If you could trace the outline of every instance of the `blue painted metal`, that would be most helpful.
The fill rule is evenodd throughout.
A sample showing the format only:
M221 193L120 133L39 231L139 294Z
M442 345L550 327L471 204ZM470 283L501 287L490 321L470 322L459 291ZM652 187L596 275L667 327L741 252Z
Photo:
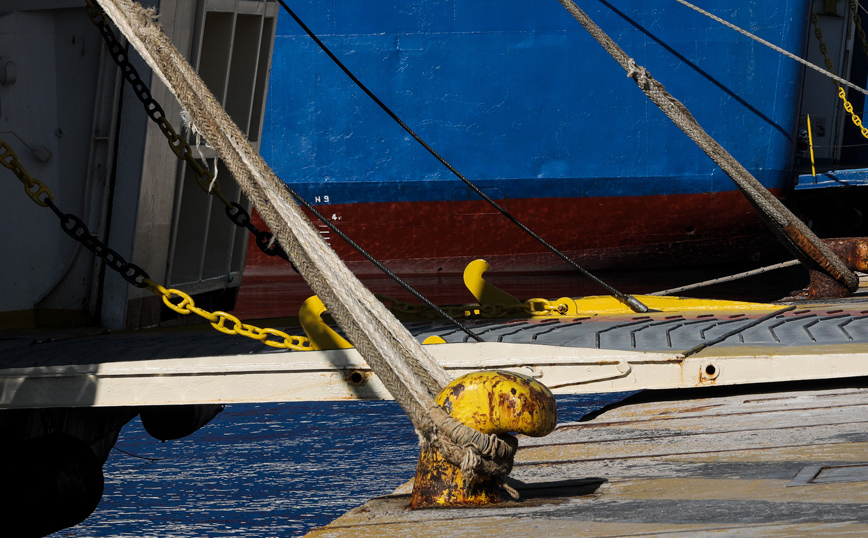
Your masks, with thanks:
M868 186L868 169L839 170L821 173L814 176L811 174L804 174L799 176L793 190L805 190L860 186Z
M357 76L454 166L496 198L607 197L705 193L736 190L731 181L641 93L623 71L557 2L436 0L298 0L292 7ZM475 199L473 195L348 80L288 16L279 17L262 149L264 157L285 181L314 203L445 201ZM700 124L770 189L788 187L797 121L801 68L797 63L670 0L590 0L579 4L606 32L693 112ZM698 5L798 55L805 49L810 0L704 2Z

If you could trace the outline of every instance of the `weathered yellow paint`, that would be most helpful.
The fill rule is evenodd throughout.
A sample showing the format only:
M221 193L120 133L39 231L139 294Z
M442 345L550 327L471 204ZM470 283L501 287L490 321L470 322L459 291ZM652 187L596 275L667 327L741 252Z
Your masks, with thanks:
M476 482L469 487L465 487L465 479L460 469L448 461L433 447L426 445L421 450L413 485L410 503L410 509L434 507L459 506L480 506L494 504L501 502L501 498L498 491L499 487L496 481L487 476L477 477Z
M637 299L651 309L666 312L712 311L772 311L780 309L780 305L734 301L657 296L635 295ZM590 296L574 299L577 313L586 315L603 314L629 314L634 313L631 309L613 297L609 296Z
M579 316L578 307L575 299L567 297L562 297L554 301L558 305L566 305L567 308L565 312L559 312L565 316Z
M493 304L510 305L522 303L517 298L510 294L485 281L481 276L492 267L484 260L478 259L468 264L465 269L463 277L465 285L481 305Z
M456 420L485 434L503 435L512 432L533 436L542 436L551 432L557 424L557 408L553 395L544 385L528 377L506 371L483 371L467 374L456 379L444 388L436 399L437 403ZM446 460L436 449L426 445L421 451L414 482L410 508L418 508L436 506L483 505L500 502L499 486L496 480L487 476L478 476L474 483L467 485L460 469Z
M404 487L389 496L375 499L309 536L327 537L404 536L441 538L500 535L559 537L663 536L684 538L696 536L731 536L765 538L868 536L868 523L862 516L868 493L864 480L789 487L794 477L808 466L850 462L860 465L868 460L868 441L864 436L865 384L857 382L826 389L819 387L796 391L762 390L665 400L624 402L590 421L564 425L551 436L519 451L515 461L529 494L519 503L503 503L491 510L406 510L408 489ZM563 480L575 477L601 477L598 488L582 492L561 486Z
M316 296L312 296L305 301L301 306L299 312L299 321L307 336L310 341L312 350L321 350L344 349L353 348L352 344L338 334L323 322L321 316L328 310L321 300Z
M469 373L457 378L444 388L435 401L458 421L485 434L498 434L514 432L536 437L547 435L555 428L557 421L557 409L553 396L547 387L534 379L516 373L494 370Z

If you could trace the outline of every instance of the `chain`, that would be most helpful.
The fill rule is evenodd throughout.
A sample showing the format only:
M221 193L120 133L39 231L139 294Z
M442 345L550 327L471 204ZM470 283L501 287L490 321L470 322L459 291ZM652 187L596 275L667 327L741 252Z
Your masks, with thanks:
M120 43L108 24L108 19L100 6L93 0L85 0L87 4L87 13L92 22L99 30L108 47L108 51L143 105L148 116L156 123L167 140L171 149L176 156L189 165L195 174L195 181L203 191L216 197L224 204L226 213L230 220L237 225L245 228L255 236L255 244L268 256L277 256L290 262L288 255L275 241L272 233L259 230L252 222L248 211L238 203L230 201L221 191L219 183L209 169L193 156L193 151L186 139L178 134L166 118L165 113L161 106L152 96L148 87L142 80L135 67L129 60L125 49Z
M252 222L249 213L238 203L232 202L230 206L226 209L226 213L230 220L238 226L248 229L255 238L256 244L262 252L270 256L277 256L292 264L287 254L274 239L272 232L259 230Z
M186 315L194 313L211 322L212 327L225 334L246 336L272 347L302 351L311 350L311 344L306 337L293 335L271 328L261 328L241 322L237 317L222 311L212 312L196 307L194 300L187 294L177 289L167 289L150 279L148 273L138 265L126 261L123 256L111 249L107 245L91 234L86 224L77 216L62 212L54 203L53 194L44 183L32 177L21 164L16 153L6 142L0 139L0 164L10 170L24 183L26 192L37 205L50 208L60 220L61 227L67 235L79 242L100 259L108 267L119 273L122 278L137 288L146 288L154 294L162 297L164 303L175 312ZM170 300L174 297L179 297L180 301L176 304ZM269 340L270 336L278 337L278 340ZM232 326L227 326L227 322L231 322Z
M196 307L191 296L177 289L168 289L147 278L145 284L151 292L162 297L164 304L172 310L180 314L187 315L193 313L209 321L216 330L229 335L241 335L261 342L271 347L301 351L312 349L309 339L303 336L291 335L279 330L270 328L260 328L250 324L246 324L231 314L221 311L212 312ZM275 336L283 340L268 340L269 336ZM172 302L173 295L181 300L176 303ZM226 322L231 322L232 326L228 327Z
M868 128L863 126L861 118L855 113L852 105L846 98L846 93L843 87L838 87L838 95L841 99L843 101L845 110L851 115L851 119L854 124L859 128L863 137L868 138Z
M39 180L32 177L22 166L16 154L8 144L4 141L0 139L0 162L5 167L13 172L24 185L26 193L37 204L43 207L48 207L47 203L40 199L41 195L45 194L49 200L53 200L53 195L46 185Z
M92 0L86 0L88 14L93 24L97 26L104 40L108 46L108 51L137 96L151 120L155 122L169 142L169 146L178 158L185 161L192 167L196 174L196 182L204 191L217 197L228 208L232 203L221 193L219 183L213 181L213 174L193 157L192 149L187 141L175 131L166 118L164 110L158 102L154 100L148 87L130 61L125 49L118 40L109 26L104 11Z
M843 102L845 110L850 114L853 124L859 128L863 137L868 138L868 128L864 127L861 119L854 111L852 104L847 100L845 89L840 85L836 83L838 90L838 96ZM819 50L823 53L825 64L830 71L833 71L833 64L831 59L828 54L828 50L823 40L823 35L820 29L817 15L812 12L812 23L814 26L814 32L819 42ZM857 21L860 35L867 54L868 54L868 43L866 43L865 35L861 28L860 18L856 12L853 1L851 0L851 7Z
M441 307L446 313L455 318L476 319L494 319L517 316L544 317L559 317L567 314L568 308L566 304L555 302L540 298L531 298L522 303L509 305L499 304L472 304L449 307ZM406 303L385 295L376 295L392 312L424 319L435 319L440 316L426 305Z
M832 61L828 54L828 49L824 42L822 32L819 26L818 18L815 12L811 16L812 23L814 26L814 33L819 43L819 49L824 56L824 61L825 65L830 72L834 73L834 69Z
M48 187L41 181L32 177L29 173L21 164L16 153L5 141L0 140L0 162L5 167L10 170L24 183L27 194L38 206L50 208L60 220L61 227L66 234L78 241L96 256L100 258L106 266L118 272L126 281L139 288L148 287L143 281L149 276L142 268L125 260L120 254L109 248L102 242L91 234L85 223L75 215L64 213L54 204L54 196Z
M865 33L861 23L861 18L858 12L859 6L856 0L850 0L850 7L853 17L856 29L862 44L863 51L868 57L868 40Z

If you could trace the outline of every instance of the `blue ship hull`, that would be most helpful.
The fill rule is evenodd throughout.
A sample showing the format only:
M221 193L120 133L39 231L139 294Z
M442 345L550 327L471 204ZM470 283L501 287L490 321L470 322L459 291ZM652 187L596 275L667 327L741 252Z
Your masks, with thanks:
M735 238L762 234L762 227L729 178L650 102L618 65L558 3L441 1L411 2L305 0L292 5L299 15L363 82L451 164L550 242L596 268L648 257L653 251L678 264L676 251L696 253L695 245L713 246L713 254L726 255L721 238L736 247L752 244ZM343 74L288 15L279 17L261 152L283 180L379 257L408 273L460 268L467 259L486 256L499 269L557 269L563 266L481 201L397 125ZM774 193L781 194L790 186L802 73L801 65L673 1L589 0L579 5L632 57L690 109L703 127ZM800 56L806 47L809 20L809 0L705 2L699 6ZM331 244L350 261L358 258L340 240ZM252 254L250 264L268 263Z

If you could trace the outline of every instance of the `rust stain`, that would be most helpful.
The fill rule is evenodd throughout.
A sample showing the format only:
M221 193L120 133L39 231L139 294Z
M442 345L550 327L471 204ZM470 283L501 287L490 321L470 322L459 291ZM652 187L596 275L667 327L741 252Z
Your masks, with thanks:
M521 375L503 371L483 371L464 375L455 380L438 395L436 402L451 416L462 423L483 433L504 436L510 432L523 433L532 436L542 436L552 431L556 425L557 419L556 403L550 391L539 382ZM465 487L465 480L459 468L446 461L439 452L426 445L421 451L416 473L410 507L415 508L443 506L477 506L500 503L499 484L497 480L485 475L478 475L469 487Z
M374 373L370 371L358 370L352 370L345 373L345 378L348 383L353 386L361 386L365 385L373 374Z
M426 445L421 451L414 480L413 490L409 507L413 509L443 506L482 506L500 503L502 500L498 492L499 486L492 478L483 475L470 488L465 489L463 475L460 469L450 463L436 450Z
M825 265L818 263L819 267L809 269L810 279L807 298L812 299L841 298L850 296L856 290L848 288L845 282L845 277ZM868 238L858 237L854 238L843 238L825 239L824 242L836 256L838 256L847 268L853 271L868 272ZM815 260L814 256L810 256Z
M828 299L849 297L851 294L849 289L838 281L822 271L817 269L809 269L809 276L808 299Z

